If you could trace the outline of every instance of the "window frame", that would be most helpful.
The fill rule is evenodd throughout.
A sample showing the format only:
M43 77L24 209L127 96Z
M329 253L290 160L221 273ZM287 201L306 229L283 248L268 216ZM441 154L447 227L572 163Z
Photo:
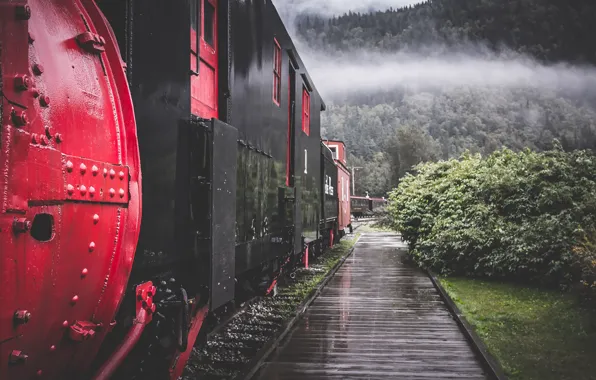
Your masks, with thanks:
M274 42L273 63L273 103L280 107L281 101L281 95L282 65L282 51L281 46L276 38L274 38Z
M310 99L311 95L306 85L303 85L302 102L302 131L308 136L310 136L310 109L311 103Z

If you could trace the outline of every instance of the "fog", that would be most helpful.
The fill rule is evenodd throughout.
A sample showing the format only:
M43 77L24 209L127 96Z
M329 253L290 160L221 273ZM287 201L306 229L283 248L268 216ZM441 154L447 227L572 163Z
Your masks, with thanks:
M583 67L561 64L546 66L528 57L514 54L510 52L506 54L486 53L480 55L471 48L469 52L463 52L430 56L424 53L402 52L387 54L364 51L357 51L345 54L306 50L302 53L305 64L322 95L332 99L338 96L386 91L399 88L405 88L411 90L421 90L445 89L461 87L524 88L533 88L561 92L570 95L580 95L596 87L596 70L591 67Z
M380 10L382 11L391 8L399 8L410 5L422 2L419 0L327 0L323 1L319 0L273 0L274 3L280 12L285 15L294 14L316 14L322 16L328 16L341 15L350 11L363 13Z
M444 46L417 46L414 50L386 53L376 51L360 50L348 52L334 52L329 50L313 49L299 37L294 24L297 15L306 13L326 16L353 11L381 10L391 7L395 8L420 2L409 0L329 0L324 2L311 0L274 0L274 4L279 11L318 90L326 99L332 101L336 98L370 94L396 89L421 90L447 90L460 87L477 88L500 88L513 89L532 88L540 90L561 92L569 96L581 96L588 94L596 97L596 71L593 66L575 66L567 64L545 65L530 57L505 49L497 53L482 45L462 44L456 49Z

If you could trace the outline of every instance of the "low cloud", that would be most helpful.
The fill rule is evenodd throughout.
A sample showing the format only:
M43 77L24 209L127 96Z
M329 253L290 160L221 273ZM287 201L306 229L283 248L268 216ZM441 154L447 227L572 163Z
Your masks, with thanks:
M479 55L463 52L432 56L413 52L383 53L364 51L357 51L344 54L307 50L302 52L306 66L323 96L333 98L340 96L345 96L386 91L401 88L417 91L465 87L526 88L562 92L572 95L579 95L596 87L596 71L593 67L559 64L547 66L533 59L521 55L492 53Z
M391 8L395 9L410 5L416 4L422 2L419 0L327 0L323 1L319 0L274 0L274 3L280 12L286 14L292 13L297 14L310 14L324 16L333 16L341 15L350 11L363 13L380 10L382 11Z

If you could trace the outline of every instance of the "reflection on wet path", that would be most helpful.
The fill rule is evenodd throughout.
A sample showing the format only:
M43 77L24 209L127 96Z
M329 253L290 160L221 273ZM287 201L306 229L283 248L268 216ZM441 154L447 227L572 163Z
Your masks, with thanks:
M409 264L401 263L405 247L398 235L387 233L368 233L362 235L352 255L344 264L304 315L301 321L261 372L259 379L478 379L486 378L470 347L438 295L430 280L423 272Z

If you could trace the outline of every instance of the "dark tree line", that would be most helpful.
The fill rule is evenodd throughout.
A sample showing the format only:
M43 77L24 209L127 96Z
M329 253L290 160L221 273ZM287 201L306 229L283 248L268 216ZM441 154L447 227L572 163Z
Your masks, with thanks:
M351 152L351 164L364 167L356 181L356 194L385 195L412 166L420 162L455 157L466 151L488 154L504 146L518 151L526 147L536 150L550 149L554 138L560 140L565 150L596 148L596 91L585 96L571 95L555 90L475 87L463 85L459 87L414 91L405 89L363 94L335 100L324 114L323 131L326 137L345 140ZM351 13L330 19L306 15L298 19L298 31L314 48L343 51L362 50L384 52L422 51L429 46L443 46L443 54L463 48L469 49L470 43L501 51L505 47L519 53L524 53L546 62L560 61L596 64L596 1L578 0L430 0L418 5L367 14ZM434 49L427 54L442 54Z

